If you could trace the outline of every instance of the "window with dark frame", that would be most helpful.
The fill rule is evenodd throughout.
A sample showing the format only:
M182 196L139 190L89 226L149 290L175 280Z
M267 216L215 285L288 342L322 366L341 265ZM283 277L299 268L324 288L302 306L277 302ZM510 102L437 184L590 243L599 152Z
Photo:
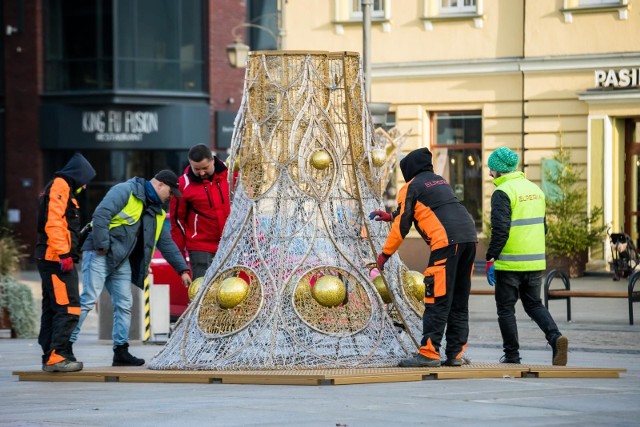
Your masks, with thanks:
M483 222L482 207L482 188L483 184L482 169L482 116L480 111L471 111L467 112L440 112L432 113L432 148L434 169L435 173L443 176L450 184L456 196L467 209L473 218L478 230L482 229Z
M205 92L204 82L205 70L203 47L203 0L176 0L159 2L155 0L44 0L45 92L130 90L140 91Z

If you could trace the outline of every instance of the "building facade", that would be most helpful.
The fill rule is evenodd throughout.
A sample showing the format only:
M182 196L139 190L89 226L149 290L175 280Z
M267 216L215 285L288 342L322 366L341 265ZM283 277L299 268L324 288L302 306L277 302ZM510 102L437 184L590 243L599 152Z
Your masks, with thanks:
M2 2L0 14L2 29L2 82L0 94L0 195L3 201L2 220L11 226L24 243L33 248L35 241L37 195L55 171L62 167L74 152L81 152L90 160L98 174L80 198L84 223L110 187L133 176L151 177L160 169L169 168L178 173L187 165L187 149L198 143L208 144L224 159L230 144L234 120L241 101L244 69L231 68L224 48L238 37L246 41L248 34L242 24L251 18L251 12L260 13L264 2L232 0L176 0L161 2L153 0L18 0Z
M637 243L640 237L639 173L640 163L640 9L631 7L628 0L374 0L371 35L372 53L371 81L373 102L389 102L399 130L411 132L405 151L425 146L434 151L434 167L448 178L457 195L475 219L479 232L489 210L493 185L485 162L489 154L498 146L507 146L520 154L522 168L529 178L541 185L544 164L560 147L569 148L572 162L582 168L588 199L587 211L596 206L604 207L604 221L613 232L626 231ZM298 17L287 21L288 48L296 50L362 50L361 0L308 1L289 0L286 15ZM609 253L608 242L603 240L602 247L591 251L592 267L604 267Z

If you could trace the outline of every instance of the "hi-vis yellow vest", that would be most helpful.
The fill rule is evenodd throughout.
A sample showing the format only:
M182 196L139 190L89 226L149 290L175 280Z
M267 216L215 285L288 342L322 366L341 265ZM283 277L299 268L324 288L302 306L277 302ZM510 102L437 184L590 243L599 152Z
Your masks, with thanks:
M514 172L499 177L494 180L497 186L496 191L504 191L510 199L512 212L510 230L508 239L501 253L494 264L496 270L511 271L538 271L546 269L545 254L545 232L544 228L545 206L545 196L541 189L535 184L524 178L524 172Z
M124 208L112 218L109 225L109 229L124 225L132 225L139 221L140 218L144 209L144 205L142 201L137 198L131 193L128 201ZM156 225L154 246L159 238L166 215L165 211L161 209L161 213L156 215Z

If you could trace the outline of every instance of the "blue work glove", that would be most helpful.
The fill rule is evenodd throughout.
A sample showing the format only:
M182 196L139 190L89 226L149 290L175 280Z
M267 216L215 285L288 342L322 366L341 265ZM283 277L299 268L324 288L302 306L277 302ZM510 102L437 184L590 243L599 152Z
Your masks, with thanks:
M383 253L381 253L378 255L377 264L378 268L381 272L382 271L384 270L384 266L388 260L389 258L389 256Z
M496 284L495 273L494 261L492 260L490 261L486 261L486 272L487 280L490 286L494 286Z
M375 210L369 214L369 219L372 220L380 221L391 222L393 219L392 215L384 211L380 210Z

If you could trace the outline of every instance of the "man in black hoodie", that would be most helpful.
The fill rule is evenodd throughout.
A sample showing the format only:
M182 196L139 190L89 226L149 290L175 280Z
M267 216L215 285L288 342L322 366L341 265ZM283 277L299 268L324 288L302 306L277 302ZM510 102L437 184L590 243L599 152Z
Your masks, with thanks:
M69 339L78 321L80 313L80 304L77 272L74 266L79 260L80 221L79 214L79 206L75 196L96 176L95 171L87 159L77 152L63 168L55 173L53 180L49 182L39 197L38 212L36 255L38 268L42 281L42 310L40 331L38 341L43 350L42 369L49 372L70 372L82 370L83 363L75 360Z
M468 304L477 239L474 221L466 209L455 196L451 187L445 179L433 172L432 154L426 147L411 152L399 164L406 183L400 190L398 196L398 208L392 215L378 210L370 214L377 220L394 221L382 251L378 257L378 266L381 271L388 259L397 251L413 224L431 249L428 266L425 272L425 311L423 315L423 335L418 355L400 362L400 367L432 367L441 365L440 354L441 341L446 329L446 366L461 366L469 332L468 321Z

